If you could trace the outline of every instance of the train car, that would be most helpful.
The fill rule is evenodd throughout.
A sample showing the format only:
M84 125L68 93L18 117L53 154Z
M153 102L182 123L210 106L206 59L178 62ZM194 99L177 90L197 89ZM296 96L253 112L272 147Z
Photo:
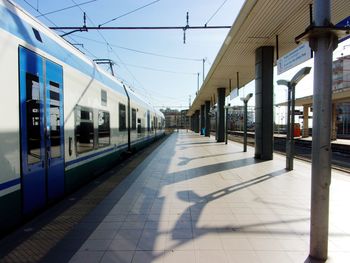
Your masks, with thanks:
M18 6L8 0L0 0L0 70L1 74L0 121L0 233L5 231L41 210L51 203L93 178L101 172L115 163L124 152L139 148L164 134L164 116L134 93L131 89L99 67L78 50Z

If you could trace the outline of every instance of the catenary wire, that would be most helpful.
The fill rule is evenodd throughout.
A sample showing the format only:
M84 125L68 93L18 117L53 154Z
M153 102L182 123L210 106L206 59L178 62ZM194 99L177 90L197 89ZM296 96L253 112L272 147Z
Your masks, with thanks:
M102 33L98 30L97 31L98 33L105 42L106 42L107 46L109 46L112 52L120 62L125 68L126 70L130 75L140 86L144 91L151 101L151 97L147 90L145 89L141 83L130 70L117 53L116 53ZM70 0L75 4L76 4L79 9L84 13L86 12L74 1L76 0ZM97 25L92 20L87 14L87 19L95 26Z
M128 15L138 11L151 5L156 3L160 1L161 0L156 0L154 1L153 1L147 4L133 10L119 16L109 20L105 22L98 25L100 27L106 24L116 20L120 18L124 17Z
M189 75L197 75L197 73L184 72L180 72L167 70L160 69L149 67L137 65L125 63L125 65L132 67L144 69L154 71L168 73L174 74Z
M56 13L70 9L77 7L77 5L83 5L98 1L99 0L92 0L88 1L85 2L81 3L80 3L73 5L63 8L52 11L38 15L37 17L36 15L37 18L43 16L52 14Z
M208 20L205 24L206 27L207 25L212 19L212 18L216 17L215 16L224 5L228 0L224 0L224 1L218 8L214 13Z
M172 56L165 55L157 53L139 50L137 49L129 48L113 44L110 44L110 46L117 48L134 52L149 55L154 56L167 58L172 59L180 60L191 61L202 62L202 59L193 58L189 58ZM76 37L87 40L93 42L105 45L105 42L81 36L76 36Z

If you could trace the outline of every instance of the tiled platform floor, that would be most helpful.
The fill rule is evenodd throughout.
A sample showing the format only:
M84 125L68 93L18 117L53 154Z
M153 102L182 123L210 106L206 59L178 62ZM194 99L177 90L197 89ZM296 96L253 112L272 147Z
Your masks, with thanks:
M248 262L273 263L303 262L307 258L309 242L310 164L300 161L295 161L295 171L285 172L285 157L275 154L273 161L258 162L253 158L254 149L249 147L246 153L242 153L242 145L231 142L227 145L215 142L214 138L205 138L190 132L181 131L172 135L154 152L146 159L142 169L136 169L133 173L141 173L118 203L113 200L117 187L75 230L76 236L72 236L65 241L56 252L56 259L68 252L72 255L69 262L134 262L214 263L227 262L244 263ZM329 254L330 258L327 262L350 262L350 175L336 171L332 172ZM93 227L92 234L87 238L80 238L79 232ZM72 253L70 243L79 244L80 248Z

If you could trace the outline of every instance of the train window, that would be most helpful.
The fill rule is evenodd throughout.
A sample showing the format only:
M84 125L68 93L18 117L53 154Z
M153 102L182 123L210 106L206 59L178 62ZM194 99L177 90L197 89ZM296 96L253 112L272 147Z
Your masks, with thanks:
M94 146L94 136L93 117L93 113L92 109L87 108L83 108L78 106L76 109L76 115L75 113L76 118L75 127L76 149L77 153L82 153L87 152L93 150Z
M27 133L27 148L28 164L32 164L40 162L41 156L41 133L40 124L41 120L40 107L40 86L38 77L27 73L26 76L26 92L27 96L26 101L26 109L27 125L26 129Z
M122 131L126 130L126 108L124 104L119 104L119 130Z
M57 158L61 156L61 137L60 116L60 86L56 83L51 81L49 82L50 104L50 133L51 148L50 150L52 159L53 158Z
M109 112L101 111L99 111L98 114L98 146L100 147L104 147L110 145L110 116Z
M137 133L141 133L142 131L141 120L139 117L137 120Z
M134 109L132 109L132 130L136 130L136 110Z
M107 92L105 90L101 90L101 105L103 106L107 106Z

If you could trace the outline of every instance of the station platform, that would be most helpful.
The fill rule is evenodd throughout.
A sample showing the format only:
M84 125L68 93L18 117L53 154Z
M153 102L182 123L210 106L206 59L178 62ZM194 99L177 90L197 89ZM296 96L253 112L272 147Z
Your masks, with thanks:
M122 263L126 262L139 263L143 262L230 263L300 263L305 261L309 251L309 233L311 174L311 163L295 160L294 171L285 171L285 157L276 153L272 161L259 161L254 158L254 148L248 146L248 151L244 153L242 145L231 141L227 144L217 143L213 137L209 138L183 130L172 134L117 186L109 194L47 253L40 258L40 262L113 262ZM344 263L350 260L350 210L348 206L350 198L350 174L332 170L330 213L329 262ZM7 256L3 262L17 261Z

